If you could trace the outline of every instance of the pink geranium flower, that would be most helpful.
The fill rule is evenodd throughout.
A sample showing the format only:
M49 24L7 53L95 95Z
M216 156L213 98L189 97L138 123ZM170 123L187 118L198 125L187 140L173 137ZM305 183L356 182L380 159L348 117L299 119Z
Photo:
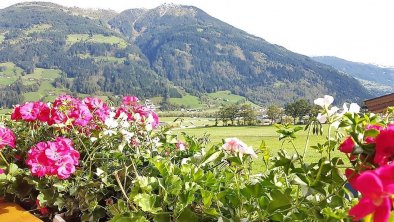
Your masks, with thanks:
M148 131L159 126L159 118L157 114L149 107L138 104L138 98L133 96L125 96L123 99L123 105L120 106L116 111L115 119L119 118L122 114L122 113L126 114L128 122L129 121L130 121L138 123L145 126Z
M394 127L389 126L385 129L381 130L375 141L376 145L375 148L375 153L374 162L379 165L381 166L389 164L394 160Z
M355 145L355 144L351 136L350 136L346 138L342 143L339 148L340 151L344 153L352 153L353 149Z
M246 154L251 156L255 158L257 158L257 156L253 149L250 147L249 147L243 142L237 138L227 138L226 137L225 142L222 147L225 150L230 152L231 153L235 153Z
M359 203L350 209L349 214L355 220L360 220L366 216L373 213L374 222L385 222L389 220L392 205L390 196L394 193L391 185L394 181L392 180L388 183L384 183L377 173L373 171L364 171L355 181L356 189L362 194L362 198L360 199ZM392 174L394 171L391 171Z
M75 171L80 157L79 152L74 149L72 141L70 139L59 137L53 142L52 141L46 142L41 142L31 148L28 152L26 163L30 168L32 175L40 177L47 175L49 176L56 175L60 179L66 179L70 177Z
M13 112L11 115L11 119L16 121L21 120L23 120L29 122L35 121L48 122L48 121L50 117L50 110L47 104L46 104L42 102L38 101L36 102L32 102L26 103L22 106L18 105L14 108Z
M177 141L176 145L175 143L177 149L180 151L185 151L186 149L186 144L181 141Z
M4 148L5 146L9 146L13 148L15 148L16 139L15 135L10 129L2 127L0 127L0 149Z
M128 106L137 104L139 101L139 99L137 97L133 96L124 96L123 100L123 104Z
M23 120L28 121L35 121L37 118L39 113L39 109L35 106L34 107L34 103L26 103L26 104L20 107L20 113Z
M101 99L97 98L93 98L87 97L89 98L86 98L82 101L89 109L94 115L96 118L102 122L103 122L109 117L110 109L108 105L104 103Z
M38 101L39 102L35 102L34 106L39 110L38 117L37 115L37 120L41 121L42 122L48 122L50 118L50 110L49 106L45 103Z

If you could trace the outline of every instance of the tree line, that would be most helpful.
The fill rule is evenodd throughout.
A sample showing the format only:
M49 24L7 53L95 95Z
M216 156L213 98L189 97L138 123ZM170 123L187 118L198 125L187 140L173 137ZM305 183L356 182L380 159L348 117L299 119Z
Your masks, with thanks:
M216 114L216 121L215 125L219 125L219 121L224 126L247 125L255 125L260 123L265 119L270 119L270 124L287 122L292 121L289 123L298 124L296 123L304 124L307 119L312 116L316 116L319 110L319 108L311 103L305 99L301 99L284 105L284 107L274 104L268 106L265 111L260 114L259 116L259 112L249 104L233 104L222 106ZM261 114L265 113L265 115Z

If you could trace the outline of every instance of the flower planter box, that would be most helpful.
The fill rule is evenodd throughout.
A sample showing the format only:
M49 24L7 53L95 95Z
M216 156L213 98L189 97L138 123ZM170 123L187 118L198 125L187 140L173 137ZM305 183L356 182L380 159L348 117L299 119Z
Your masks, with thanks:
M0 221L3 222L41 222L43 221L39 219L18 205L14 203L10 203L0 202Z

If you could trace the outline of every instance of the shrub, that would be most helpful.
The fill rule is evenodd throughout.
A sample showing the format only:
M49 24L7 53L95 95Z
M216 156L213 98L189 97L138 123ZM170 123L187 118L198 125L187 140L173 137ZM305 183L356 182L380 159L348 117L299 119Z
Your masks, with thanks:
M391 211L391 201L394 168L391 164L394 153L392 149L394 130L387 120L371 114L358 115L355 105L341 113L334 107L330 107L332 97L321 98L314 102L323 108L317 118L312 118L307 126L308 136L322 133L322 123L328 122L329 126L327 141L312 147L322 155L318 161L310 163L305 162L305 156L309 154L307 142L303 150L294 146L295 155L290 155L282 148L277 155L271 157L264 143L255 151L237 138L228 138L219 144L207 147L207 138L196 138L183 134L182 141L167 128L158 128L159 119L155 112L148 107L140 105L136 97L125 97L122 105L117 108L110 108L99 99L91 98L81 100L68 96L60 96L51 105L38 102L28 103L15 107L11 119L5 119L0 131L1 164L0 169L0 195L9 200L17 202L49 221L55 214L64 213L66 220L75 221L268 221L349 221L352 217L357 220L372 214L375 221L387 221ZM277 125L281 140L292 144L302 127L285 126ZM349 157L350 166L332 152L338 148ZM362 194L359 204L353 206L357 201L357 192L350 192L348 183ZM252 162L262 160L264 165L252 170ZM347 167L346 171L340 170Z

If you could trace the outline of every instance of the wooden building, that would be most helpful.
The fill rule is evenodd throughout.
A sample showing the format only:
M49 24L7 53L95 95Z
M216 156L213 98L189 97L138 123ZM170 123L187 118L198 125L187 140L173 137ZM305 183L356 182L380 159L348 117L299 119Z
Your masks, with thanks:
M394 93L393 93L386 95L371 99L364 101L364 104L369 112L378 113L382 113L388 108L386 107L394 106Z

